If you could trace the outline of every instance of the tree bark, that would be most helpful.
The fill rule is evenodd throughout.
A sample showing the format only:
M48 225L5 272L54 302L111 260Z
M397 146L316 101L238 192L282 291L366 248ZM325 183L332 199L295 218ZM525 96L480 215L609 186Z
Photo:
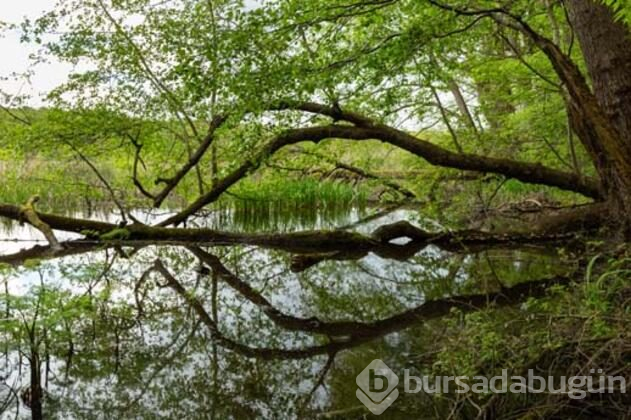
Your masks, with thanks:
M625 156L609 156L609 160L600 157L596 163L604 183L611 206L612 221L617 224L621 223L625 237L631 237L631 157L629 153L631 142L631 33L624 23L615 21L613 11L599 2L591 0L567 0L567 5L571 23L577 35L592 84L594 95L599 105L615 130L619 142L627 147L621 149ZM626 165L615 164L621 160L626 161ZM580 120L574 125L581 125ZM581 117L575 115L575 120Z
M592 0L569 0L567 3L571 22L578 37L585 61L592 83L595 96L607 116L611 119L619 134L626 142L631 143L631 34L628 29L623 23L615 21L612 10L599 2Z

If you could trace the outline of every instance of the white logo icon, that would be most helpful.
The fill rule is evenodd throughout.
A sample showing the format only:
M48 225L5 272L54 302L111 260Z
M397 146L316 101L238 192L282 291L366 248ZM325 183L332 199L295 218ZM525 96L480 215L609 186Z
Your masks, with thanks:
M399 394L397 387L399 380L398 376L381 360L375 359L357 376L356 381L359 388L355 393L358 398L374 415L380 415L398 398Z

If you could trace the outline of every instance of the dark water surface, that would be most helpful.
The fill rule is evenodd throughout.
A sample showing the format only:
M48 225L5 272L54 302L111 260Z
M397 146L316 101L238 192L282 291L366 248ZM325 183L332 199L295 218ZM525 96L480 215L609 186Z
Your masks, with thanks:
M0 406L3 418L31 418L29 394L34 380L42 384L44 418L181 418L310 418L320 416L360 417L367 412L355 395L357 375L374 359L382 359L392 367L402 368L422 355L427 335L424 325L406 317L403 322L382 323L380 328L365 328L357 336L347 322L336 329L325 325L338 321L373 323L412 310L426 301L458 294L489 291L564 271L554 250L501 250L454 254L429 246L407 260L386 259L370 254L358 260L324 261L301 272L291 271L294 256L288 252L248 246L197 247L157 246L106 248L86 247L85 252L56 259L30 259L18 262L5 256L33 246L42 236L28 227L5 225L1 235L0 250L6 261L0 272ZM414 211L359 208L312 208L282 212L265 205L219 210L188 224L242 232L280 232L347 227L367 234L382 224L405 220L434 231L441 227ZM394 404L389 416L408 414L422 419L426 402ZM153 223L167 214L137 211L135 216ZM93 218L116 221L116 214L91 214ZM59 233L59 239L70 239L76 236Z

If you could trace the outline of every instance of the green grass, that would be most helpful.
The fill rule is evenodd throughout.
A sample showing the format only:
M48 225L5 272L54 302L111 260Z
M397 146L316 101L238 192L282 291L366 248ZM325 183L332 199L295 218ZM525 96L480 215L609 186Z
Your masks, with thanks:
M272 177L265 179L247 179L240 182L213 207L219 211L222 219L217 221L222 228L228 226L232 228L247 231L286 231L339 226L349 222L349 208L354 207L364 209L366 201L366 191L362 188L355 188L347 184L309 179L296 180Z
M299 203L305 206L325 206L330 203L343 204L361 203L366 201L366 191L361 188L354 188L350 185L337 182L325 181L320 181L312 179L292 180L278 179L260 180L248 179L244 180L232 189L233 198L251 201L286 202Z

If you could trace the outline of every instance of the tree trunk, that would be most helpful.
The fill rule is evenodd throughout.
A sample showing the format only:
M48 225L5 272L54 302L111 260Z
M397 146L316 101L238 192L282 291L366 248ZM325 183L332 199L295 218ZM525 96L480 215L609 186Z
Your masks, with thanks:
M623 23L614 21L613 10L593 0L568 0L567 4L571 23L578 37L592 85L594 94L600 106L618 135L621 143L627 146L623 149L629 150L631 143L631 32ZM595 162L602 177L611 207L611 216L616 224L621 224L626 237L631 237L631 155L601 157ZM575 121L575 125L581 125L580 121ZM626 165L619 163L626 160ZM581 116L575 116L575 120Z
M41 385L41 377L40 375L41 371L39 355L36 350L32 350L30 361L30 377L31 381L30 388L30 402L31 416L32 420L40 420L43 418L42 403L42 397L43 397Z
M478 134L477 127L464 97L458 83L453 80L449 80L448 85L454 99L462 116L466 122L476 135Z
M620 134L625 141L631 143L631 33L624 23L614 21L611 9L593 0L568 0L571 22L578 37L597 100Z

